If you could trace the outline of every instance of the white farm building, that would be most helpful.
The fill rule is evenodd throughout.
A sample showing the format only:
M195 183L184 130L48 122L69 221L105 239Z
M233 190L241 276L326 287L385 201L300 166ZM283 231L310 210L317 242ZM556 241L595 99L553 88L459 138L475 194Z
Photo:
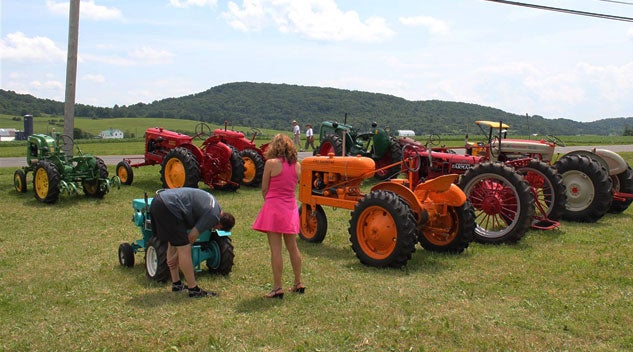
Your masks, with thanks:
M99 133L99 137L105 139L119 139L124 138L124 134L121 130L117 129L110 129L102 131Z

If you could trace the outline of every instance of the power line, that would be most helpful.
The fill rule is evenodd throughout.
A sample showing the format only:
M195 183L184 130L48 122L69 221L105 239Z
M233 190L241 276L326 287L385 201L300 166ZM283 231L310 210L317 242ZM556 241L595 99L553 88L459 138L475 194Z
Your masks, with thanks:
M629 5L633 5L633 3L631 2L622 1L608 0L596 0L598 1L614 3L621 4Z
M633 22L633 18L629 17L617 16L597 13L593 12L589 12L567 9L546 6L526 3L512 1L500 0L484 0L487 1L501 3L505 4L525 7L558 12L566 13L585 16L594 17L612 20L622 21L629 22Z

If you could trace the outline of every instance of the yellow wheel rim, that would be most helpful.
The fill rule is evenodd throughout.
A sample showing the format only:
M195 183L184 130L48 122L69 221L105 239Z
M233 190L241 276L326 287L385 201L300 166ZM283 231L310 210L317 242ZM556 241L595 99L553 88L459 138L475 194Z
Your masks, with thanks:
M38 198L43 199L47 197L49 190L49 185L48 174L44 168L39 168L36 172L34 176L35 183L34 188Z
M186 174L185 169L183 164L180 160L176 158L171 158L167 163L165 167L164 173L164 177L166 185L170 188L176 188L183 187L185 183Z
M129 176L127 170L126 171L125 167L119 167L117 170L117 175L122 183L126 183L128 179Z
M243 157L244 165L244 173L243 182L247 183L252 181L254 179L256 172L256 168L255 164L252 159L247 157Z

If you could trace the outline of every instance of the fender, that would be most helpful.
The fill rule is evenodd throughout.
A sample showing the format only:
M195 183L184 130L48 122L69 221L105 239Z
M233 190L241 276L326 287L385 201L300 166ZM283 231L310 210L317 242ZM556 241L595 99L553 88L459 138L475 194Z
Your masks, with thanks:
M604 149L593 148L591 151L583 150L578 150L570 152L564 155L583 155L593 159L597 161L608 170L610 176L617 175L624 172L628 169L628 165L626 161L618 154L612 151Z

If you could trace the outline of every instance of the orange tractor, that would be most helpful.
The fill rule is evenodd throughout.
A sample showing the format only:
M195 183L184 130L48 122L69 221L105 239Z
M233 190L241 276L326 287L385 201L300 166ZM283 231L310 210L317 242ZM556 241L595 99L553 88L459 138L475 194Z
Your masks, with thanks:
M473 210L464 193L454 182L458 176L452 174L439 177L412 187L411 179L395 179L378 183L366 194L361 189L363 181L374 176L376 171L374 159L360 156L314 156L303 159L299 193L301 226L300 239L318 244L324 240L327 230L327 218L322 206L328 206L352 210L348 229L353 251L363 264L376 267L401 267L405 265L415 250L415 245L419 241L422 247L430 251L460 253L466 249L472 240L475 226ZM419 160L407 159L384 167L388 169L403 163L409 178L415 173L414 167L420 164Z

